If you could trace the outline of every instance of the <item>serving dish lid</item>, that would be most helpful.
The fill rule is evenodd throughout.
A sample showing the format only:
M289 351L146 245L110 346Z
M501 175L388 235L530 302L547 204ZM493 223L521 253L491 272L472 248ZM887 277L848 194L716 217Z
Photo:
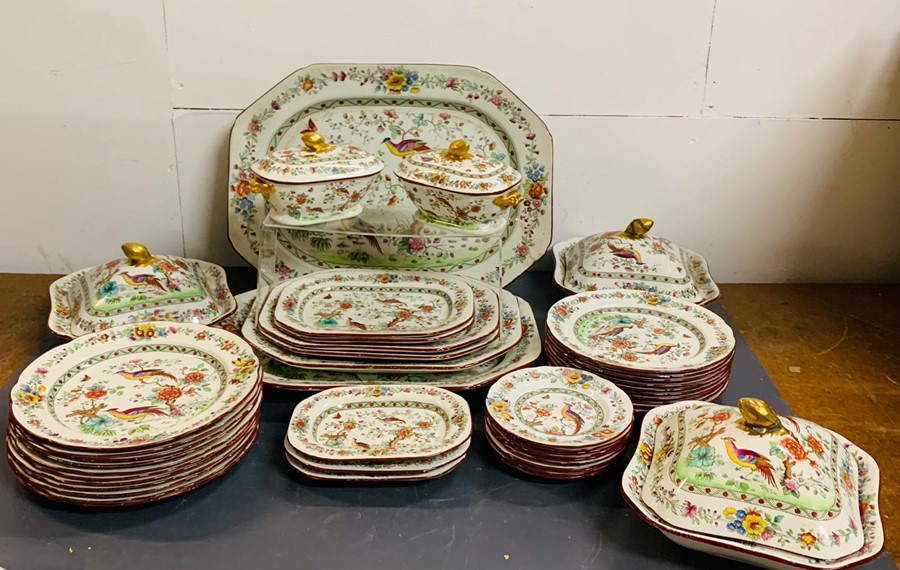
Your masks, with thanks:
M456 193L478 195L490 195L502 193L518 184L522 178L518 171L500 161L470 153L470 144L464 140L454 140L445 151L429 151L413 154L405 158L394 172L400 179Z
M647 218L638 218L629 223L624 231L613 231L596 234L582 239L573 246L564 250L562 264L564 268L563 287L570 290L579 291L612 288L628 288L663 293L693 302L707 303L711 301L707 264L705 259L695 252L683 248L667 239L648 234L655 222Z
M313 132L302 133L301 140L304 146L270 151L265 158L252 164L251 168L254 173L268 181L293 184L304 184L364 177L379 174L385 165L377 158L363 149L353 146L342 146L329 144L320 134Z
M52 331L63 336L75 337L112 326L136 322L162 320L211 324L224 318L235 310L236 303L228 288L224 270L218 265L171 255L154 255L143 244L128 242L121 246L126 258L115 259L98 267L81 270L57 280L51 287L50 291L53 308L49 322Z
M653 449L638 449L652 457L646 482L641 491L641 500L661 518L672 526L744 543L758 544L820 560L834 560L859 551L865 544L859 505L860 466L840 436L811 422L777 415L767 403L753 398L742 398L737 408L712 404L683 409L661 420L658 425Z

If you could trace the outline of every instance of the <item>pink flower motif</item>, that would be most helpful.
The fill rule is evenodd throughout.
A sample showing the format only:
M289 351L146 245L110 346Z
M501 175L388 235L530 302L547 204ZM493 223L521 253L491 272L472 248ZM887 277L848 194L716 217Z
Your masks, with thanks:
M248 181L252 180L254 176L253 175L251 171L242 170L237 175L239 180L244 181Z
M257 122L255 121L251 121L248 126L248 131L252 133L259 133L261 129L261 125Z
M686 500L682 509L682 517L693 518L697 515L698 509L697 505L692 504Z
M783 484L784 488L791 492L798 492L799 487L795 481L790 479L784 479Z
M384 114L390 118L395 120L399 118L397 112L391 109L387 109L389 110L384 111Z
M533 140L536 138L536 134L534 133L529 133L526 137L527 140Z
M274 110L280 110L281 108L280 104L275 100L272 100L271 103L271 108Z
M455 90L458 89L460 81L458 78L452 77L446 80L445 84L445 88L451 89Z
M516 251L519 256L524 257L528 256L530 252L530 248L527 246L523 244L518 247Z
M348 119L348 115L347 113L343 113L343 119Z
M761 536L762 540L766 541L769 540L775 536L775 532L770 529L766 529L766 530L762 532L760 536Z
M492 96L491 100L490 100L493 105L500 106L504 101L504 100L500 95L499 93Z
M48 372L48 370L44 368L38 368L36 371L37 374L42 376L47 374Z
M447 113L440 113L439 116L442 120L446 120L445 121L450 119L450 115Z
M340 73L334 72L333 71L331 75L332 81L343 81L345 80L347 76L345 72L341 71Z
M420 251L425 249L426 245L424 239L416 237L408 238L408 246L410 250L416 251Z
M378 125L378 126L376 129L377 132L382 133L386 130L384 128L382 125Z

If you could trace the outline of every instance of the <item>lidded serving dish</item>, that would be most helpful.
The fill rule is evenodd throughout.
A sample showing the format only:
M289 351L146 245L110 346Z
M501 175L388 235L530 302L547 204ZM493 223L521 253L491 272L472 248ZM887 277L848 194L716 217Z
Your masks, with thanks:
M396 168L395 174L402 182L409 196L425 219L465 229L476 229L481 226L504 222L502 216L507 209L518 205L524 198L520 192L521 174L515 169L499 161L470 153L470 144L464 140L455 140L443 151L431 150L410 155Z
M121 246L126 258L113 260L98 267L83 269L58 280L51 285L50 290L52 308L48 324L51 331L63 337L73 338L118 325L150 321L170 321L212 324L225 318L235 311L237 305L228 288L224 270L219 266L208 262L167 255L152 255L145 245L129 242Z
M638 448L623 477L622 488L628 502L645 519L675 541L686 546L772 568L846 568L873 558L883 547L883 530L878 513L878 467L870 456L839 435L809 421L777 415L766 402L753 398L742 398L737 408L702 402L683 402L651 410L645 419Z
M302 147L271 151L261 160L251 165L251 169L257 178L248 184L251 192L264 195L271 210L272 220L287 225L300 226L358 216L362 211L361 200L369 190L374 179L384 169L384 164L376 157L362 149L354 146L340 146L329 144L319 133L307 132L301 135Z
M649 235L654 220L640 218L632 221L625 230L600 233L584 238L577 238L556 244L553 249L556 260L554 278L558 286L569 293L607 289L632 289L664 294L699 304L708 304L718 297L719 289L711 279L707 262L703 256L663 238Z

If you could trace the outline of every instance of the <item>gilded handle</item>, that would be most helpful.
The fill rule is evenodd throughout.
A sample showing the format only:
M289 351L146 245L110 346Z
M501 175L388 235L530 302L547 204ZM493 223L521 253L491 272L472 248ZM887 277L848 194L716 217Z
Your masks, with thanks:
M307 152L321 153L329 151L332 147L326 141L323 136L315 132L306 132L301 135L301 139Z
M518 189L516 189L494 199L493 203L502 209L516 206L522 202L525 198Z
M779 435L786 434L787 430L783 426L781 420L768 403L763 400L755 398L741 398L738 402L738 407L741 413L743 422L747 429L753 433L760 435Z
M445 159L459 162L471 158L470 147L469 143L465 140L459 139L451 142L447 150L442 153L442 155Z
M276 187L272 184L258 177L254 177L254 179L249 182L249 188L250 192L266 196L273 194L276 190Z
M639 218L631 221L623 233L624 237L627 237L631 239L640 239L645 237L654 224L654 220L647 218Z
M134 242L123 243L121 248L127 259L129 265L137 267L142 267L151 265L159 261L159 259L151 255L147 247L142 244Z

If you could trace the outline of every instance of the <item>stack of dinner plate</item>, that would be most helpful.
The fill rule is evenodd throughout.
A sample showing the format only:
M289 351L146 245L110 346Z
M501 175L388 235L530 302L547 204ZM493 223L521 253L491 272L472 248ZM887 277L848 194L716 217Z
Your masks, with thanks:
M157 322L115 327L80 337L46 353L25 369L12 390L7 442L7 459L20 482L38 495L54 500L88 506L122 506L150 502L189 491L225 473L249 451L259 432L259 409L262 391L261 368L250 346L232 333L198 324Z
M735 340L732 331L722 318L706 308L671 297L639 291L623 290L603 290L583 293L564 298L552 306L548 313L546 332L545 354L549 363L577 367L597 374L613 382L628 393L637 411L646 411L654 407L687 399L711 401L719 397L727 387L734 358Z
M580 479L598 474L608 469L624 449L633 425L634 413L629 397L612 383L582 370L557 367L525 368L508 374L497 381L489 390L486 401L485 431L490 447L504 463L526 474L553 479Z
M382 270L342 269L317 272L279 283L257 300L258 308L244 324L242 330L243 336L263 354L287 366L308 370L359 372L454 372L475 367L497 358L516 347L523 338L518 299L511 294L486 284L454 276L423 272L386 272Z
M289 464L298 472L312 479L342 481L415 481L433 479L450 473L465 459L470 443L472 428L469 406L464 399L446 390L422 385L371 385L328 389L318 393L300 403L293 413L285 440L286 457Z

